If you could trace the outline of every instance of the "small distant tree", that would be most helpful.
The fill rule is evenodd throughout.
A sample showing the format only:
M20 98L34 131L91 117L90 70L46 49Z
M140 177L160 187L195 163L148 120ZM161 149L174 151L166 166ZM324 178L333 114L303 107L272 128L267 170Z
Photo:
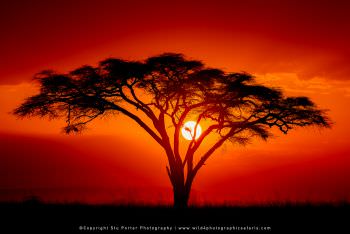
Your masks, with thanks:
M270 129L274 127L286 134L295 127L315 126L322 127L329 127L330 123L323 110L318 109L313 102L306 97L284 97L280 90L257 84L253 76L247 73L228 73L221 70L205 67L201 61L186 59L182 54L166 53L140 61L128 61L120 59L110 58L100 62L97 67L89 66L83 66L69 73L57 73L53 71L44 71L34 76L40 85L40 91L37 95L30 97L13 112L19 116L47 116L51 118L65 118L67 123L63 130L67 133L82 131L88 123L99 117L114 113L121 113L133 120L142 128L164 149L168 163L166 170L172 185L175 207L187 207L191 188L194 178L213 153L226 141L236 142L244 144L254 137L258 137L266 140L271 136ZM190 119L196 121L193 137L187 144L180 144L180 133L185 122ZM195 136L197 125L205 121L207 127L200 136ZM201 143L210 135L216 135L216 141L212 145ZM200 155L197 151L200 147L206 150ZM180 145L185 149L180 151Z

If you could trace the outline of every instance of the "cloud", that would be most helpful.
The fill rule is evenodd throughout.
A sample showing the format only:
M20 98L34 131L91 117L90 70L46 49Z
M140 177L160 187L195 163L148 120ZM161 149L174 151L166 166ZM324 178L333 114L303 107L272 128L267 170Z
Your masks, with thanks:
M333 80L322 77L315 77L307 79L302 78L295 73L268 73L264 74L256 74L257 80L258 82L274 87L282 88L287 94L292 96L313 94L316 95L339 95L344 97L342 98L348 98L350 93L350 80Z

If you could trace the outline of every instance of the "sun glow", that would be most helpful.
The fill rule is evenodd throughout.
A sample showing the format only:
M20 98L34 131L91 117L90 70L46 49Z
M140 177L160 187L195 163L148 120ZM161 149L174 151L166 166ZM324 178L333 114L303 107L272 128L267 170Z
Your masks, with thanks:
M194 121L187 121L183 126L181 130L182 136L187 140L189 140L198 139L202 132L201 126ZM196 132L195 134L195 130L196 128ZM197 128L196 126L197 124Z

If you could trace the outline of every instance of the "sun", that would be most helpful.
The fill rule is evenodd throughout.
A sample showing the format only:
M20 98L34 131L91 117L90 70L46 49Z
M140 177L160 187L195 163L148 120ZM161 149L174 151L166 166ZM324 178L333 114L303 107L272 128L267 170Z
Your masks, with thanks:
M187 140L193 140L193 138L198 139L202 132L201 126L194 121L187 121L183 126L181 130L182 136ZM195 130L196 127L196 135L195 133L194 135ZM196 124L197 125L197 129L196 126Z

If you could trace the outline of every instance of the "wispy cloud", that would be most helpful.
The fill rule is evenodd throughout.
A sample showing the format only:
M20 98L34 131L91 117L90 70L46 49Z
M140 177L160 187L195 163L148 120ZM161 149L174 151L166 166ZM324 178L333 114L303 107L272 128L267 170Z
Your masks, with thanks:
M302 78L295 73L268 73L263 75L257 73L256 75L258 82L271 86L281 88L285 91L291 95L315 94L324 95L338 94L344 97L350 97L350 81L346 80L333 80L322 77L315 77L307 80Z

